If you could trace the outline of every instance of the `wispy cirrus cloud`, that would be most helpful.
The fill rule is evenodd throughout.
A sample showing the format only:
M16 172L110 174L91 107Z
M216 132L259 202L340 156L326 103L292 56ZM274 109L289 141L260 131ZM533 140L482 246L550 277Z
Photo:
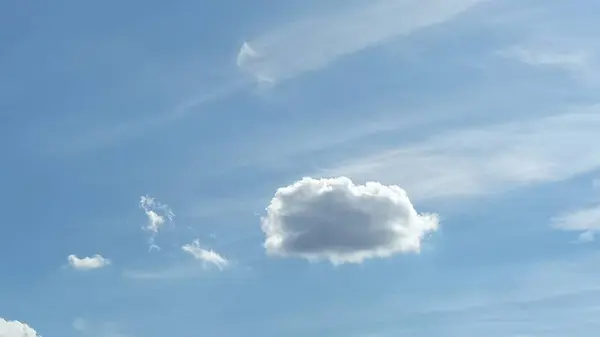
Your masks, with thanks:
M503 53L503 55L514 58L526 64L534 66L549 66L562 67L571 70L579 70L587 66L589 61L590 56L587 52L578 50L572 51L565 50L565 51L542 48L528 48L523 46L519 46L508 49Z
M597 303L600 298L600 288L595 280L599 275L596 267L600 256L595 252L564 258L544 258L534 261L516 261L507 265L496 265L482 266L470 272L468 278L454 268L441 272L447 276L448 283L443 286L445 290L432 297L426 296L433 291L427 287L421 288L415 293L402 287L386 292L382 298L364 303L358 308L338 303L328 304L312 312L305 313L302 320L295 317L282 317L288 331L301 331L308 334L325 329L346 335L350 332L354 335L398 336L404 334L412 336L439 336L452 332L451 336L471 336L472 331L481 336L485 329L498 333L487 333L494 336L561 336L582 326L589 328L600 326L600 322L594 318L598 313ZM308 327L302 323L307 319L315 319L315 325ZM577 335L594 337L593 329ZM437 283L433 281L427 285L435 287Z
M588 45L577 45L573 46L568 43L560 44L560 41L553 44L543 43L538 44L514 46L500 52L500 55L510 58L527 65L541 69L548 69L561 70L567 73L572 77L582 83L597 83L599 76L594 50Z
M292 78L304 72L324 68L339 58L382 43L399 36L411 34L421 29L446 22L479 4L491 0L453 0L449 1L433 0L422 1L412 0L378 0L373 2L347 5L337 11L307 16L288 24L274 28L243 43L238 52L236 63L238 68L248 73L261 83L273 84L285 79ZM204 91L167 108L141 117L121 118L100 127L82 127L74 132L60 133L50 143L46 138L44 147L47 152L58 154L73 154L107 148L132 140L170 125L196 114L208 113L203 105L213 102L217 102L242 91L252 83L248 79L230 78L219 83L207 85ZM226 66L220 63L219 67L226 73Z
M320 172L326 175L345 175L361 181L377 177L382 181L401 185L415 198L431 198L482 195L536 183L561 181L600 167L600 153L595 146L600 140L600 135L597 131L600 126L599 106L593 105L558 115L527 119L496 125L445 132L430 136L426 140L391 147L376 154L357 158L348 158L345 164L337 165Z
M553 218L551 221L554 228L566 231L579 232L579 240L583 242L594 241L596 233L600 231L600 205L595 205L587 208L584 208L561 214Z
M362 3L344 8L334 13L323 14L301 19L277 28L244 42L238 54L237 65L260 81L275 82L294 77L304 72L317 70L326 66L339 58L379 44L401 35L406 35L423 28L445 22L487 0L428 0L424 1L412 0L381 0Z
M84 131L68 134L68 138L59 137L47 146L47 151L51 153L66 154L75 154L113 147L125 142L140 138L144 135L165 128L196 114L208 113L203 105L221 100L239 91L247 85L247 81L232 81L232 82L219 86L185 100L168 110L141 118L117 121L107 126L88 128Z

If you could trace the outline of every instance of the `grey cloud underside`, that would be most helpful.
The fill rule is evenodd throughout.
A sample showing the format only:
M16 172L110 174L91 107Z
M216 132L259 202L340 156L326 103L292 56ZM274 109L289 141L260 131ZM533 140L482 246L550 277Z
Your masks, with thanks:
M348 206L338 201L325 200L319 205L319 199L309 204L305 204L306 209L311 209L310 214L305 213L285 215L280 217L280 221L284 222L291 233L286 240L286 250L293 252L306 252L323 253L331 251L345 253L360 250L368 250L374 247L390 245L393 241L395 236L394 231L384 225L380 228L365 228L363 224L375 224L379 222L372 214L367 214L360 210L348 209ZM343 231L338 228L338 224L343 227Z
M387 186L374 182L370 182L364 185L354 185L348 178L339 177L328 179L319 179L305 178L289 186L281 188L277 191L268 208L266 216L262 220L262 228L266 236L265 246L268 254L289 257L300 257L312 260L328 260L334 264L347 263L359 263L369 258L385 257L404 252L419 252L425 235L436 230L438 226L437 216L417 213L403 190L396 186Z

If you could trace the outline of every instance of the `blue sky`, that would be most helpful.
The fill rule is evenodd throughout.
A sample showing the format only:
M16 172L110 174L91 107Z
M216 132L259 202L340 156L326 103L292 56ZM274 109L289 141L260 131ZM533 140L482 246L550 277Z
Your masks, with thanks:
M594 236L600 229L600 23L600 4L582 0L540 0L206 1L59 1L39 2L7 1L0 4L0 134L3 158L0 168L0 337L51 336L80 337L238 336L242 335L378 337L397 336L593 336L600 326L599 248Z

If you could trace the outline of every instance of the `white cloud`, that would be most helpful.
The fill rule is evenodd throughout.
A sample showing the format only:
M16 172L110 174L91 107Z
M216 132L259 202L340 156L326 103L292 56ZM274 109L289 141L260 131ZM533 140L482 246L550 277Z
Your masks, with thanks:
M452 131L432 136L425 141L389 148L374 155L351 159L345 163L319 172L320 175L345 175L354 179L367 180L377 176L380 181L402 185L414 199L428 198L470 196L497 192L524 185L565 180L579 174L586 173L600 167L600 152L596 146L600 141L600 121L599 106L591 106L580 112L520 121L474 129Z
M502 53L506 56L512 57L524 63L536 66L553 66L566 68L572 70L580 70L588 65L589 56L586 52L577 50L573 51L566 50L566 51L541 48L529 48L521 46L516 46Z
M267 214L263 217L261 226L266 238L264 245L268 254L291 257L300 257L315 261L328 259L332 264L353 263L360 263L369 258L390 256L396 253L420 251L422 241L425 235L438 229L438 219L436 214L420 214L416 212L404 190L397 186L386 186L376 182L368 182L364 185L356 185L346 177L327 179L304 178L291 185L279 188L267 208Z
M0 318L0 337L39 337L40 335L31 327L27 324L19 321L13 320L14 321L3 319L5 318Z
M546 46L545 45L539 46L535 45L529 46L516 46L501 52L501 55L511 58L528 65L535 67L542 68L557 69L565 71L573 77L582 83L595 84L598 76L596 60L594 59L592 51L574 46L558 46L554 45Z
M86 257L80 258L72 254L67 257L70 266L78 270L89 270L102 268L107 266L111 264L110 260L105 258L98 254L96 254L90 257Z
M578 210L560 215L552 219L552 226L555 228L567 231L571 231L580 232L579 240L584 242L593 241L596 233L600 231L600 205L595 205L597 206Z
M161 228L165 223L167 221L172 222L175 215L169 206L161 203L154 198L146 195L140 197L139 205L146 215L148 220L147 224L143 228L143 230L150 232L151 236L149 240L150 248L154 248L159 249L159 247L155 245L155 238Z
M222 270L228 267L230 263L228 260L213 250L209 250L201 248L200 245L199 240L194 240L191 244L187 244L182 246L182 250L192 255L194 258L203 262L206 267L210 265L214 266L220 270Z
M291 23L243 43L238 55L237 63L240 68L260 80L274 81L294 77L299 74L326 66L338 58L384 42L397 36L408 34L420 29L447 21L485 0L376 0L365 2L361 2L359 6L348 7L335 13L308 18Z

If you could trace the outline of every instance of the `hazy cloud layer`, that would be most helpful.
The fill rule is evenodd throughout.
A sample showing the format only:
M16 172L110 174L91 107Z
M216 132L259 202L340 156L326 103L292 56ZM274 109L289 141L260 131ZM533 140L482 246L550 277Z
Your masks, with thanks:
M404 190L397 186L386 186L376 182L368 182L364 185L356 185L346 176L328 179L304 178L291 185L279 188L267 208L267 213L262 219L262 229L266 237L264 245L268 254L273 255L305 258L311 260L328 260L334 264L351 263L359 263L369 258L390 256L396 253L419 252L425 235L438 229L438 217L433 214L418 214L414 208Z
M119 325L113 322L96 322L92 321L79 317L72 322L73 331L74 329L80 336L89 337L129 337L130 335L123 332Z

